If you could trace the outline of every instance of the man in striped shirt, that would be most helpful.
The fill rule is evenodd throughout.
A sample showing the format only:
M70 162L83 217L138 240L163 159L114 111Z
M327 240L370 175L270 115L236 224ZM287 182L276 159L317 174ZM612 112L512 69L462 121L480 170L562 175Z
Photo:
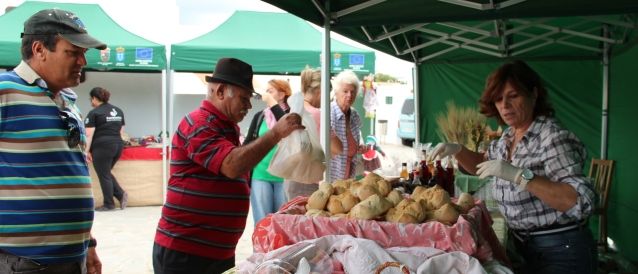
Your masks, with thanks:
M26 21L22 41L22 61L12 72L0 73L0 273L101 273L101 264L95 250L95 239L91 239L90 235L93 219L93 199L90 179L84 153L85 134L81 116L75 104L77 96L68 88L79 85L82 67L86 65L85 53L88 48L104 49L107 45L89 36L80 18L70 12L57 9L39 11Z
M170 176L166 199L156 233L153 254L154 273L168 274L181 273L221 273L234 266L235 248L244 230L248 213L250 192L248 184L249 173L254 167L281 139L297 129L303 129L300 115L292 113L283 116L270 131L245 146L240 146L238 122L242 120L252 106L249 100L254 90L252 84L253 71L251 66L236 58L223 58L218 61L213 75L205 77L208 84L207 95L198 108L184 117L174 135L172 142Z

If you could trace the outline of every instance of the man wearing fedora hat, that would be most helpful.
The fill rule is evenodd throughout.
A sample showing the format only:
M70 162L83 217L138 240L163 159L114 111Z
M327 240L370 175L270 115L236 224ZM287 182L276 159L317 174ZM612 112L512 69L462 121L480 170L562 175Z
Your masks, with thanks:
M90 48L105 49L106 45L89 35L82 21L72 12L56 9L48 9L34 13L24 24L21 49L22 61L13 71L0 74L0 111L2 118L0 125L0 178L0 235L0 273L101 273L101 264L95 250L96 242L91 236L94 203L91 188L91 181L84 153L85 131L79 110L75 104L77 96L70 88L79 85L82 68L87 64L85 53Z
M240 146L238 122L242 120L252 106L250 100L251 96L254 91L252 83L253 70L249 64L234 58L223 58L218 61L212 76L206 77L208 88L206 99L202 101L201 106L182 119L172 141L170 176L166 198L158 225L153 252L154 273L168 274L181 273L222 273L234 266L235 248L244 230L249 209L250 190L248 185L249 173L266 154L282 139L295 130L304 128L301 124L301 117L295 113L285 115L264 135L244 146Z

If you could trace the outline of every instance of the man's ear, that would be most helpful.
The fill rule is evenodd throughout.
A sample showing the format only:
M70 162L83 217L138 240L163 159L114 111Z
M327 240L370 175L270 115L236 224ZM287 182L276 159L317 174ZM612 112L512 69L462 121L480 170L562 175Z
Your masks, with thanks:
M213 95L217 97L220 100L222 100L224 97L225 96L224 91L226 89L226 85L221 83L220 83L216 85L213 90Z
M31 46L32 47L33 57L38 59L43 60L46 58L47 51L42 41L34 41Z

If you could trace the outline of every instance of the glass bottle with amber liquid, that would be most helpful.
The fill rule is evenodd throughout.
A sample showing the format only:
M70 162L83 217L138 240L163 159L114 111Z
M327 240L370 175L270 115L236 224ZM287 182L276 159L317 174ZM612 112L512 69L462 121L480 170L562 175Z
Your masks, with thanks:
M399 177L402 178L406 181L410 180L409 179L409 173L407 167L407 163L403 162L402 165Z

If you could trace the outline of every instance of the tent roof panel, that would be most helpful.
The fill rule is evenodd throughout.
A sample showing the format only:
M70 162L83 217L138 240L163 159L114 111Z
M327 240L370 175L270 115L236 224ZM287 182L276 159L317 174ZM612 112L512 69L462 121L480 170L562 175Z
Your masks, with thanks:
M332 30L363 44L411 62L446 62L487 61L505 58L599 58L602 46L603 23L609 26L609 41L613 46L625 44L629 41L637 39L637 24L638 2L633 0L613 0L602 2L595 0L569 0L561 1L539 0L522 0L513 5L504 6L514 0L496 0L491 8L488 0L471 1L459 0L394 0L390 1L376 0L369 1L359 0L330 1L330 12L319 10L313 1L283 0L263 0L314 23L323 26L323 13L330 16ZM320 5L328 1L319 1ZM464 3L469 6L463 6L458 3Z
M282 13L246 11L237 11L230 18L215 29L203 35L188 41L172 45L171 65L172 69L180 71L199 71L210 72L214 66L217 59L230 56L239 58L253 65L253 70L257 73L299 73L307 65L315 67L319 66L322 41L322 36L320 32L307 23L293 15ZM374 52L354 47L332 39L333 64L338 63L337 69L351 68L356 71L367 73L374 73ZM362 64L350 62L350 58L355 58L363 55Z
M165 46L147 40L127 31L109 17L102 8L95 4L79 4L27 1L0 17L0 23L3 27L0 37L0 66L9 67L17 65L20 60L20 35L23 31L23 23L32 15L42 9L58 8L75 12L85 24L91 35L107 44L109 48L103 51L92 49L86 52L87 64L86 68L100 70L138 70L149 71L166 69Z

